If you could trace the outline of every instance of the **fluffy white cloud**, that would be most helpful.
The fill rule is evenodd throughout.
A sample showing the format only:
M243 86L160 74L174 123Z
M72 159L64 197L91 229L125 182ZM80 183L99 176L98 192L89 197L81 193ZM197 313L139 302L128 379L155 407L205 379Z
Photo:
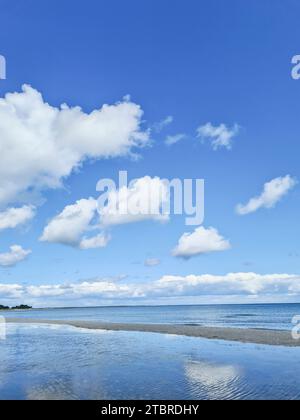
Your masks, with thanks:
M254 273L230 273L224 276L206 275L192 275L184 277L178 276L163 276L156 284L156 290L163 294L166 292L168 296L171 292L175 295L195 295L199 294L204 295L258 295L287 293L290 294L296 294L300 292L300 276L295 275L281 274L262 275Z
M224 299L228 297L256 299L261 297L265 300L271 297L276 300L276 296L284 296L292 299L300 296L300 276L288 274L271 274L263 275L255 273L231 273L221 276L206 274L202 275L174 276L167 275L156 281L143 283L121 282L105 279L89 281L83 281L79 283L42 285L14 285L0 284L0 300L19 298L29 303L35 303L41 306L46 306L51 302L60 302L64 304L71 302L88 302L95 305L98 301L107 302L129 301L134 302L141 300L156 301L160 298L167 298L192 297L211 298L215 296Z
M35 215L35 208L32 206L22 206L24 207L16 208L10 208L3 212L0 212L0 231L2 230L15 228L20 225L22 225L26 223L32 219Z
M246 215L255 212L261 208L271 208L275 206L288 192L296 186L297 181L289 175L277 178L265 184L262 194L260 196L253 198L245 205L239 204L236 209L237 213L241 215Z
M2 299L5 298L10 298L14 299L17 298L21 298L24 293L24 289L22 285L16 284L0 284L0 296Z
M186 139L186 135L184 134L178 134L176 135L171 135L167 137L165 143L167 146L171 146L176 144L185 139Z
M54 107L45 102L39 92L28 85L24 85L21 93L10 93L0 100L0 144L1 160L6 163L0 166L0 207L16 201L22 202L29 190L39 191L48 188L55 188L60 187L63 179L68 176L86 160L91 159L111 158L130 154L133 148L145 146L149 139L149 133L141 130L141 125L143 112L139 106L127 100L110 106L106 105L88 114L83 112L79 106L71 108L64 104L60 108Z
M5 267L9 267L14 266L18 263L24 260L31 254L31 250L24 250L21 246L17 245L14 245L10 247L10 251L8 253L4 253L0 254L0 266Z
M98 245L105 246L103 241L98 238L93 240L82 237L87 231L91 231L97 227L97 225L93 225L93 221L97 213L97 201L92 198L88 199L83 199L76 202L75 204L67 206L60 214L53 218L45 228L40 240L45 242L56 243L77 247L82 247L84 249L95 247L98 241Z
M111 236L104 233L101 233L97 235L90 238L84 237L80 242L80 248L84 250L90 249L105 248L108 244L111 239Z
M226 240L220 235L216 229L212 228L205 229L204 227L198 227L194 232L190 233L186 233L180 238L177 247L173 251L173 255L177 257L184 258L189 258L203 254L208 253L227 250L231 248L230 242Z
M104 194L99 202L99 210L101 217L101 224L106 227L115 225L133 223L149 220L164 222L169 220L169 215L164 214L162 210L164 205L169 201L169 189L162 179L157 177L153 178L147 176L136 180L128 186L124 186L118 190L113 190L108 193L107 201Z
M168 202L169 194L169 189L163 181L158 178L145 177L136 180L129 185L118 190L113 190L108 193L104 193L98 201L93 198L78 200L75 204L67 206L61 213L52 219L44 229L43 233L40 240L44 242L57 243L80 248L84 250L88 249L101 248L105 248L111 239L110 235L106 233L106 229L114 225L133 223L148 220L152 220L160 222L164 222L169 220L169 216L162 213L162 208L163 204ZM94 232L101 231L95 235L85 235L89 232Z
M77 283L66 285L45 285L24 287L23 290L24 294L35 298L56 297L61 296L67 299L72 298L97 297L113 297L120 298L134 295L134 292L132 291L130 286L116 283L115 282L103 279L103 280L96 281Z
M224 123L218 126L214 126L210 123L200 126L197 130L198 137L202 139L207 139L211 141L213 149L217 150L224 147L229 150L232 148L233 138L238 135L239 131L240 131L240 127L236 124L231 128L227 127Z

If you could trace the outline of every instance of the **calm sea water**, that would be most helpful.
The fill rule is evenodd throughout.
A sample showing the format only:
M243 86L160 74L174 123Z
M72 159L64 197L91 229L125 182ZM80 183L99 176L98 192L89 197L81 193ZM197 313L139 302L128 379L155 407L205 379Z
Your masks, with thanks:
M0 340L0 399L124 399L265 399L300 399L300 348L292 348L265 346L146 333L92 331L65 326L7 324L7 340ZM300 312L300 305L238 305L231 306L136 307L41 310L0 313L8 317L12 316L63 320L68 319L115 322L195 324L233 327L291 329L291 319Z
M269 347L191 338L139 333L89 331L63 326L37 326L9 324L7 340L0 342L0 399L21 399L34 400L57 399L93 399L97 400L132 399L275 399L300 399L300 348Z
M283 304L275 305L271 304L269 305L221 305L199 306L173 306L151 307L116 307L57 309L49 309L28 311L8 312L1 312L1 315L9 317L25 317L52 320L80 320L109 322L138 323L145 323L192 324L207 326L220 326L250 328L256 328L290 330L292 326L292 318L296 315L300 315L300 304Z

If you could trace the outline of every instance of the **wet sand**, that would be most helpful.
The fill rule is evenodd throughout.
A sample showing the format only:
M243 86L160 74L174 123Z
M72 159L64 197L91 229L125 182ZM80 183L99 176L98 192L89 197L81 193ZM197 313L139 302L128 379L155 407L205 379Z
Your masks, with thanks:
M294 340L290 331L249 329L231 328L207 327L188 325L140 324L118 323L107 323L87 321L55 320L27 319L28 318L6 318L7 323L30 324L65 325L80 328L96 330L118 331L155 333L184 336L217 340L221 340L265 345L280 346L296 347L300 346L300 340Z

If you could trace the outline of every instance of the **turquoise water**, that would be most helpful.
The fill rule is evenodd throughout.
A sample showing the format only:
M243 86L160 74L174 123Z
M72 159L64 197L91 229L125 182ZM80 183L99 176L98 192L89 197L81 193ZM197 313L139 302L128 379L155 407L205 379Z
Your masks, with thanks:
M96 400L133 399L238 399L300 399L300 348L292 348L259 346L191 338L139 333L90 331L62 326L46 326L9 324L6 340L0 341L0 399L44 400L49 399L92 399Z
M300 304L283 304L275 305L272 304L268 305L221 305L199 306L173 306L151 307L118 307L96 308L51 309L36 310L30 311L6 312L1 312L1 316L14 317L18 316L52 320L84 320L108 322L151 323L186 324L192 324L208 326L220 326L250 328L260 328L288 330L292 329L292 318L296 315L300 315Z

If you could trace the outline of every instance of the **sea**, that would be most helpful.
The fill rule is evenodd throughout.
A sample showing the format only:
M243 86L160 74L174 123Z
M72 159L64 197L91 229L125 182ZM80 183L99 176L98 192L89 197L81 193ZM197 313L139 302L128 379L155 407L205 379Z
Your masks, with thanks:
M300 348L248 344L159 334L135 332L116 332L87 330L63 325L41 325L37 324L6 324L6 335L0 334L0 400L7 400L169 400L300 400ZM300 304L281 304L277 305L238 305L130 307L46 309L0 313L1 317L25 317L50 320L80 320L130 323L177 324L242 328L275 329L291 331L293 326L292 320L300 314Z

